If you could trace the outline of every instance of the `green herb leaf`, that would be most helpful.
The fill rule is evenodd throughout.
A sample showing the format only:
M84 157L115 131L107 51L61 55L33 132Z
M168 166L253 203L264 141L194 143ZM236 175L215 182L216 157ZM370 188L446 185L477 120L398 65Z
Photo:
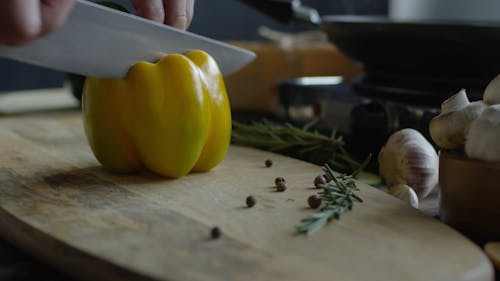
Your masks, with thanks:
M325 172L327 178L331 179L333 183L326 184L318 186L322 189L318 194L324 205L319 212L310 215L301 220L300 224L296 226L297 232L307 235L313 234L319 230L333 219L339 219L344 212L352 210L355 201L362 203L362 199L353 192L359 190L354 179L355 175L361 172L366 166L370 160L371 156L370 154L365 160L352 174L336 176L333 170L328 164L324 164L322 168Z
M361 165L351 157L344 148L344 142L340 136L334 131L328 136L315 131L311 131L312 127L317 123L317 119L299 128L291 124L286 123L282 126L278 126L265 119L261 122L254 122L248 125L233 121L232 143L252 147L285 155L319 165L324 163L328 163L333 166L336 170L347 173L352 172Z

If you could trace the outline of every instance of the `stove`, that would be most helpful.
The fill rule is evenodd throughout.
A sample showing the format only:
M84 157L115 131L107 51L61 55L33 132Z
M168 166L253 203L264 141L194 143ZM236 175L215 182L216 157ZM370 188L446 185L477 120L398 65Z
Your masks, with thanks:
M377 155L383 145L391 134L403 128L412 128L418 130L432 143L428 129L430 120L440 112L440 105L445 99L459 91L461 87L456 84L465 85L472 100L481 99L483 81L461 79L439 80L414 78L401 75L397 77L391 75L391 79L386 79L382 74L377 75L360 76L353 80L348 82L337 76L319 77L304 77L286 81L279 84L279 100L278 119L300 125L304 124L313 120L318 120L315 129L326 133L334 129L346 137L347 150L363 157L370 153Z

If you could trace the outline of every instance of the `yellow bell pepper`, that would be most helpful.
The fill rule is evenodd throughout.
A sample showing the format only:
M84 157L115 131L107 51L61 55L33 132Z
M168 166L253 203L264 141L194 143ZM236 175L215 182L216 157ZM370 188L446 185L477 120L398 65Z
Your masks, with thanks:
M224 157L229 146L231 130L231 115L225 87L219 68L213 58L203 51L195 50L182 55L176 54L167 55L155 64L143 62L133 65L124 79L114 79L87 77L83 92L83 113L85 132L92 151L100 163L108 170L123 173L137 171L145 168L164 176L176 178L185 175L191 171L206 171L216 166Z

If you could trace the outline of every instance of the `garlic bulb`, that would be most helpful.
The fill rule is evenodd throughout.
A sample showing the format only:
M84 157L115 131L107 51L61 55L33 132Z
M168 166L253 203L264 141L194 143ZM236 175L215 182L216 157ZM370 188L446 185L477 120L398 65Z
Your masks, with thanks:
M500 104L487 107L477 119L471 123L470 129L468 133L465 148L466 153L468 157L478 159L489 162L500 162Z
M498 75L488 84L485 90L483 97L484 102L490 105L499 104L500 104L500 75Z
M445 149L463 149L467 133L471 122L476 119L487 106L484 102L480 101L470 103L464 88L461 91L443 102L441 107L442 112L431 120L429 129L432 138L436 144Z
M411 186L417 194L419 198L423 198L429 194L437 184L438 178L438 157L436 152L430 143L417 131L413 129L403 129L393 134L381 150L378 156L380 174L388 186L393 186L399 184L405 184Z
M407 203L414 208L418 209L419 203L419 201L417 195L413 189L409 186L404 184L400 184L393 186L389 187L388 192L388 193L397 198L398 198Z

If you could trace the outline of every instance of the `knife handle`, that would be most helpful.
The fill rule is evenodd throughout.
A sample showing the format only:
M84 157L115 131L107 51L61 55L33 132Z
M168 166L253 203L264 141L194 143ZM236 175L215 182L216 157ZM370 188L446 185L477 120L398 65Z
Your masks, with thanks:
M284 23L288 23L296 21L309 23L316 25L321 23L321 18L316 10L307 6L303 6L300 0L239 0L248 6L252 7L278 21Z

